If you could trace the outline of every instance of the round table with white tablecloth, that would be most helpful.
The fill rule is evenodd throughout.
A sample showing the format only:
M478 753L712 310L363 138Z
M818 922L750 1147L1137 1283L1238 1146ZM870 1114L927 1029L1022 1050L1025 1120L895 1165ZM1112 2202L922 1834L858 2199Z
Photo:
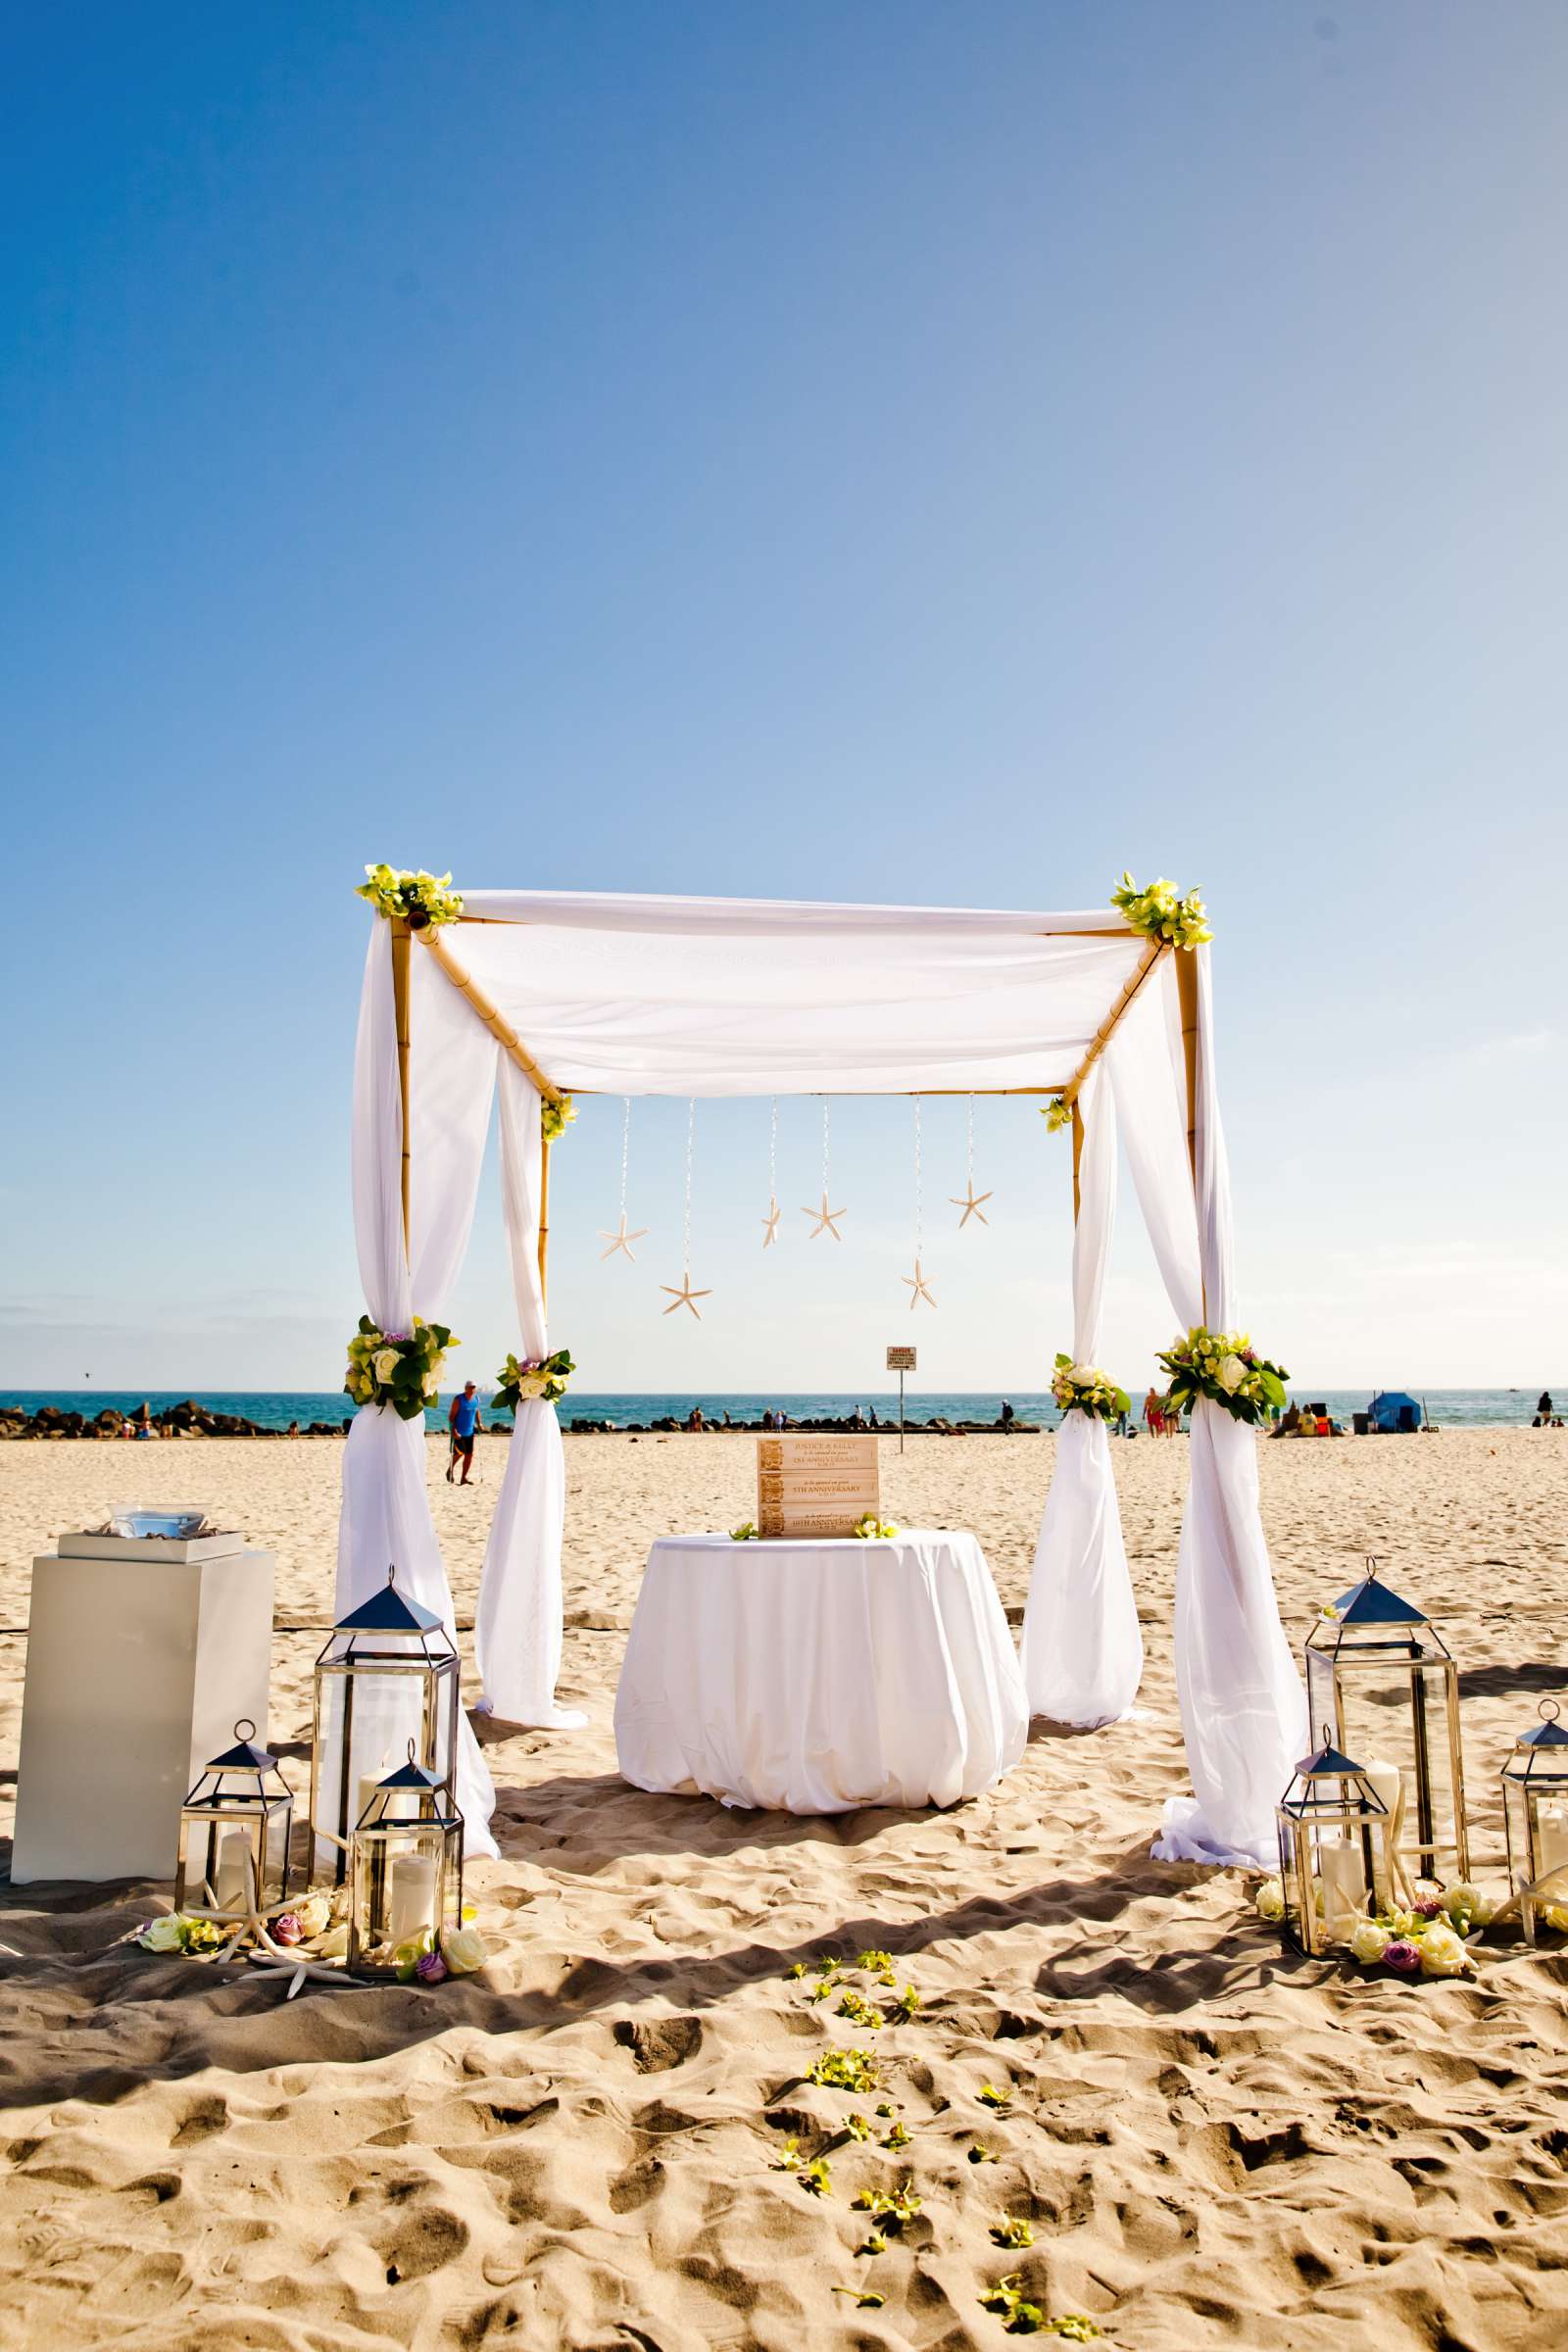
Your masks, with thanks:
M972 1534L910 1530L885 1540L735 1542L723 1535L697 1534L659 1540L650 1552L617 1689L614 1718L619 1771L647 1790L709 1794L730 1805L813 1814L872 1806L949 1806L990 1788L1018 1759L1027 1736L1028 1708L1013 1641L980 1546Z

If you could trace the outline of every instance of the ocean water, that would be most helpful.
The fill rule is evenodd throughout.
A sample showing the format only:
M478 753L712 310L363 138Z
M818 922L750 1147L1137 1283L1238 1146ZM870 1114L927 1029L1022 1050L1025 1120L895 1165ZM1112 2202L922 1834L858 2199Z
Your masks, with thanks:
M681 1420L700 1402L706 1419L721 1423L726 1408L735 1422L758 1421L766 1407L784 1410L792 1419L842 1418L858 1404L897 1426L897 1388L843 1394L763 1391L641 1394L574 1390L558 1409L564 1428L574 1419L607 1421L619 1428L672 1415ZM354 1408L340 1392L231 1392L201 1390L196 1400L214 1411L243 1416L265 1429L286 1430L291 1421L341 1424ZM1539 1389L1413 1391L1438 1427L1530 1426ZM85 1386L70 1391L0 1391L0 1403L33 1411L48 1403L92 1417L107 1406L132 1414L146 1398L155 1413L185 1400L193 1391L101 1391ZM939 1416L954 1421L993 1421L999 1414L1003 1393L911 1393L906 1397L906 1417L911 1426ZM1290 1393L1298 1401L1323 1401L1343 1423L1368 1404L1372 1390L1297 1389ZM1060 1417L1048 1396L1012 1390L1008 1396L1019 1418L1054 1429ZM1560 1410L1568 1408L1568 1381L1546 1383ZM425 1415L433 1430L445 1423L446 1400Z

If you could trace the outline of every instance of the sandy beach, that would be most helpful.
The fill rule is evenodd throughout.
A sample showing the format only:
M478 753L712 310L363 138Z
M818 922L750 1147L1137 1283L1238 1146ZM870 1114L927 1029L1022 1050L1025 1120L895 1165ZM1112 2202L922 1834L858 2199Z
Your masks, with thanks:
M992 1795L946 1815L758 1816L631 1790L616 1778L610 1708L649 1540L751 1515L753 1446L738 1438L571 1440L563 1698L590 1711L588 1730L550 1737L486 1726L503 1860L473 1867L470 1886L497 1956L483 1979L427 1989L275 1991L115 1945L168 1888L8 1888L0 1928L6 1994L0 2342L41 2347L569 2347L993 2346L1004 2329L978 2295L1012 2270L1046 2309L1090 2313L1119 2347L1542 2349L1568 2339L1565 1961L1556 1952L1490 1958L1477 1984L1375 1983L1339 1964L1294 1960L1252 1916L1242 1877L1148 1860L1161 1800L1184 1785L1168 1635L1186 1445L1146 1441L1113 1448L1149 1657L1139 1719L1079 1739L1037 1725L1022 1763ZM1264 1516L1292 1640L1375 1551L1392 1581L1442 1612L1460 1665L1478 1879L1501 1882L1496 1769L1544 1691L1568 1690L1568 1437L1476 1430L1419 1440L1260 1446ZM0 1454L1 1623L24 1626L30 1555L126 1493L219 1508L278 1552L278 1627L320 1624L330 1607L340 1454L335 1444L197 1440L136 1450L84 1443L9 1446ZM1053 1440L919 1439L883 1446L884 1511L905 1523L972 1527L1011 1610L1022 1607ZM801 2083L819 2052L866 2039L787 1970L880 1945L924 1998L920 2016L876 2037L884 2086L864 2099ZM448 1489L432 1443L430 1494L463 1619L470 1618L500 1443L481 1444L477 1493ZM270 1729L300 1788L316 1634L277 1633ZM815 2199L777 2161L790 2133L813 2150L855 2108L908 2130L902 2151L849 2141L830 2151L834 2195ZM908 2182L923 2209L873 2256L855 2190ZM0 1767L12 1800L25 1642L0 1640ZM1003 2251L991 2232L1008 2215L1032 2221L1033 2246Z

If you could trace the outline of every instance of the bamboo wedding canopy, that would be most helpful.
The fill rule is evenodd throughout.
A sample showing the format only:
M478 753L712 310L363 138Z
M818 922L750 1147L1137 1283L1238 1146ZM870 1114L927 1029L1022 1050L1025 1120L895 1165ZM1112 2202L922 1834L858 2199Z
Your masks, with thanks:
M449 880L375 867L364 891L380 915L367 960L356 1066L355 1226L372 1330L390 1334L441 1319L467 1243L492 1095L500 1088L503 1195L520 1335L530 1364L545 1360L550 1137L571 1097L1015 1096L1051 1099L1052 1125L1073 1127L1073 1362L1095 1362L1120 1151L1124 1151L1167 1296L1183 1330L1211 1325L1228 1340L1236 1315L1229 1182L1214 1067L1208 932L1200 901L1123 878L1109 909L1068 914L536 892L452 892ZM1195 1795L1171 1799L1155 1854L1171 1859L1262 1861L1273 1848L1273 1805L1305 1738L1304 1694L1282 1631L1260 1521L1253 1433L1207 1392L1197 1398L1173 1619L1177 1693ZM1122 1719L1135 1703L1144 1657L1103 1423L1069 1412L1055 1446L1020 1650L1031 1707L1085 1729ZM512 1720L558 1725L564 1470L554 1408L535 1396L519 1402L481 1581L475 1654L488 1702ZM351 1429L339 1547L339 1601L357 1601L393 1556L415 1560L414 1586L445 1617L452 1604L424 1489L422 1428L368 1409ZM464 1748L465 1811L489 1812L478 1747Z

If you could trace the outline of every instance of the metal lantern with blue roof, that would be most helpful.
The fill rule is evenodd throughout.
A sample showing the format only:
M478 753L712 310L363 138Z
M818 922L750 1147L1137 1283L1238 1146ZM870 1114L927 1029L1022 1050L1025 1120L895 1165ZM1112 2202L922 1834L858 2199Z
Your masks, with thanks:
M1368 1558L1366 1578L1326 1610L1304 1644L1309 1714L1312 1723L1331 1723L1338 1747L1364 1755L1375 1780L1382 1778L1381 1758L1391 1757L1414 1801L1397 1833L1400 1849L1412 1854L1418 1873L1440 1880L1468 1880L1469 1866L1456 1664L1425 1612L1380 1580L1376 1558Z
M1520 1899L1521 1921L1527 1943L1536 1943L1538 1913L1547 1905L1568 1909L1568 1734L1559 1721L1560 1707L1548 1697L1541 1702L1539 1721L1517 1739L1514 1753L1502 1768L1501 1779L1511 1892ZM1537 1898L1527 1891L1548 1873L1562 1872Z
M274 1755L255 1742L256 1723L244 1717L234 1725L235 1745L212 1759L188 1794L181 1809L174 1905L176 1912L192 1908L215 1911L226 1918L241 1919L282 1903L289 1891L293 1801Z
M397 1592L395 1567L389 1567L386 1587L339 1620L316 1663L310 1819L315 1835L318 1869L341 1885L348 1876L349 1840L376 1788L412 1741L416 1762L439 1782L451 1781L456 1766L460 1698L460 1658L440 1615Z
M1281 1933L1300 1952L1311 1957L1348 1941L1357 1920L1370 1910L1377 1887L1388 1885L1392 1875L1391 1815L1363 1769L1335 1744L1328 1724L1323 1724L1321 1747L1300 1761L1276 1810L1283 1904Z
M449 1779L421 1767L410 1740L406 1762L377 1784L352 1833L348 1965L351 1974L397 1975L462 1922L464 1825Z

